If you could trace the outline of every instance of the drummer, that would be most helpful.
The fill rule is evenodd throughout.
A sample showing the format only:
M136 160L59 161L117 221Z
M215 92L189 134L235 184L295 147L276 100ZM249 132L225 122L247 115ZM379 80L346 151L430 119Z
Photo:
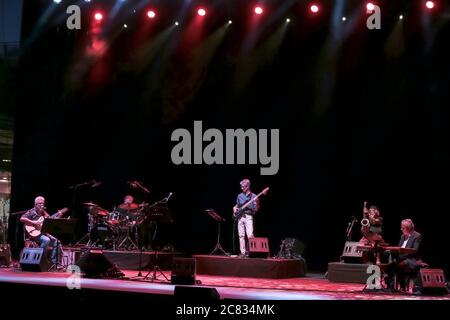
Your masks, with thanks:
M128 220L133 222L133 225L136 220L136 217L139 213L140 206L138 204L134 203L134 197L130 195L126 195L122 204L118 206L116 210L120 212L125 218L126 216Z

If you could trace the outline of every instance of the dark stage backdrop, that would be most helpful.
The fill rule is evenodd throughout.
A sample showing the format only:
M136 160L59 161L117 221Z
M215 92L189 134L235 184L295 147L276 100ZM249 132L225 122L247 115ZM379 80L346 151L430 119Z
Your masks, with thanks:
M353 6L354 27L338 31L330 21L335 9L326 7L319 18L312 19L301 3L293 3L283 15L263 18L264 26L253 46L245 12L249 5L227 4L226 9L211 14L199 41L189 28L193 19L188 16L177 30L166 32L181 9L181 3L176 1L176 10L166 9L153 29L143 31L142 20L128 21L128 29L113 25L105 38L109 46L93 43L88 18L84 18L82 31L68 31L64 22L51 20L41 29L36 28L37 21L45 9L42 2L25 3L23 39L35 38L25 46L19 65L17 98L12 195L12 211L32 208L34 196L45 195L50 212L68 205L79 220L77 238L85 232L86 212L79 202L93 201L110 210L129 192L143 201L142 194L126 185L126 181L140 180L152 191L146 201L153 202L173 192L170 207L174 223L160 227L159 241L185 253L209 253L215 246L217 225L203 210L213 208L227 219L223 227L223 246L230 251L232 247L232 210L242 178L251 178L254 193L270 186L270 192L261 198L261 209L256 218L255 235L269 237L272 254L277 253L282 238L293 237L307 244L304 254L310 269L325 270L328 261L336 261L342 252L347 224L352 216L361 217L363 201L378 205L385 222L385 239L396 245L400 236L400 220L412 217L418 231L424 234L423 257L431 266L449 269L449 130L450 24L447 20L431 21L432 37L421 26L420 1L396 1L383 18L382 30L369 31ZM280 129L280 171L274 176L260 176L259 165L174 165L171 160L171 132L177 128L186 128L193 132L193 120L201 120L205 128ZM219 29L231 15L234 22L219 40L206 43L206 37ZM98 189L81 188L76 195L68 186L93 179L103 182ZM398 33L397 18L406 3L408 17ZM213 53L197 60L194 52L196 47ZM14 239L15 220L11 219L10 239ZM283 26L286 15L294 19L288 27ZM359 237L359 224L355 230L355 239ZM90 54L85 46L93 48Z

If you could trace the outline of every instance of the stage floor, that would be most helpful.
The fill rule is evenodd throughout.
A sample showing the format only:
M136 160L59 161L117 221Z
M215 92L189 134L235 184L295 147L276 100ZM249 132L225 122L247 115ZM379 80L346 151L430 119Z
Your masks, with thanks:
M268 279L233 277L197 275L197 280L201 281L200 287L216 288L221 299L242 300L450 300L450 296L415 296L411 294L391 293L369 293L363 292L364 284L332 283L319 274L310 274L305 277L284 279ZM91 289L107 291L117 291L125 293L163 295L174 295L175 285L162 281L152 282L135 278L139 272L133 270L122 270L127 279L114 280L110 279L80 279L80 285L82 289ZM24 272L19 269L5 268L0 270L0 284L36 285L48 287L66 287L70 274L63 272ZM164 273L170 280L170 272L166 271ZM164 280L161 275L159 279Z

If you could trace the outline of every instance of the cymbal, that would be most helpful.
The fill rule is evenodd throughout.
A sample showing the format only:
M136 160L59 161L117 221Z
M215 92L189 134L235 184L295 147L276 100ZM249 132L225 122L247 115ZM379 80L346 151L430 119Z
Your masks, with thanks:
M119 205L119 208L126 210L135 210L139 208L139 205L135 203L130 203L132 204L123 204Z
M102 216L106 216L110 213L106 210L101 208L100 207L96 213L98 215Z
M96 207L100 207L96 204L91 202L86 202L88 203L83 203L83 205Z

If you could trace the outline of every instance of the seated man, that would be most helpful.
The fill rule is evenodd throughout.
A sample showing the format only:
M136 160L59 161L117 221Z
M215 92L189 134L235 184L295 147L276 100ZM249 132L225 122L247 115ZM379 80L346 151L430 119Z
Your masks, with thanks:
M415 249L415 253L404 254L400 254L387 266L386 271L387 276L386 281L387 284L390 289L394 289L394 279L396 275L402 289L406 288L405 282L407 274L417 275L420 268L417 259L422 238L421 234L414 230L414 222L410 219L404 219L401 223L401 228L402 234L398 246L402 248L410 248Z
M44 219L51 217L45 210L45 198L40 196L35 198L34 207L21 216L20 221L26 226L31 226L34 234L30 234L26 228L25 228L28 235L31 239L37 243L42 248L47 249L50 245L52 248L50 259L53 264L56 264L58 259L57 252L59 245L59 240L53 236L47 233L40 232Z

